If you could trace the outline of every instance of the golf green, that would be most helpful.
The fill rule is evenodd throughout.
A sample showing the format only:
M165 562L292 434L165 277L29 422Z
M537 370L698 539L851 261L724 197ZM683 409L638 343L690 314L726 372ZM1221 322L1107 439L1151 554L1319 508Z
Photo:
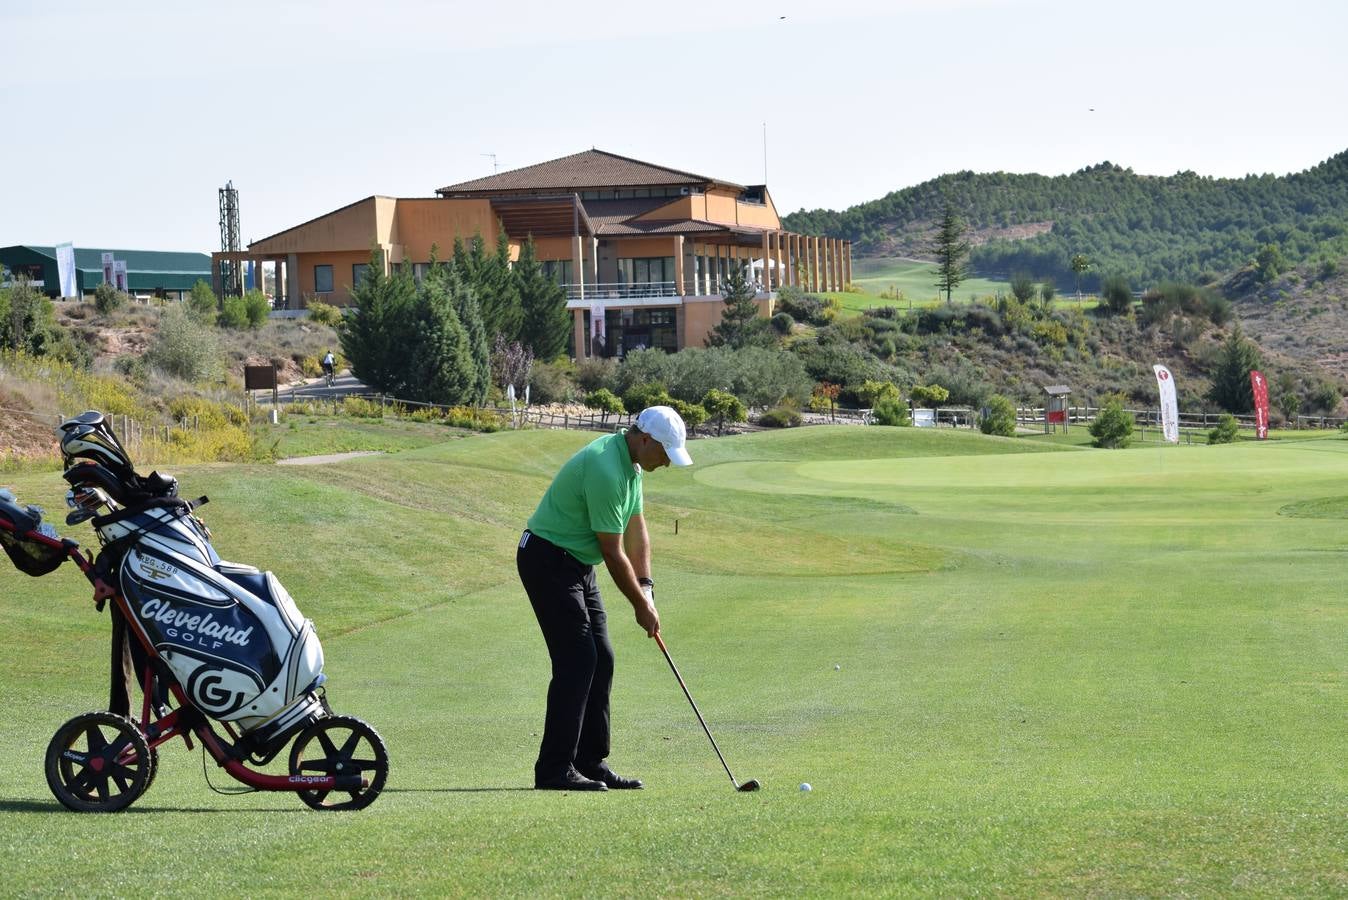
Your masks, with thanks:
M480 436L322 467L202 466L177 472L186 495L210 494L203 512L223 556L275 571L323 638L333 708L369 720L387 741L393 765L384 795L361 813L315 813L287 794L216 795L206 784L200 751L164 745L155 784L129 811L108 816L66 813L48 793L41 768L47 740L65 719L106 704L107 624L71 566L40 579L0 571L0 709L0 840L7 852L5 893L542 896L1343 894L1348 891L1348 651L1344 572L1348 442L1338 440L1092 451L944 430L822 427L693 442L693 468L655 472L645 479L663 638L737 778L762 781L760 793L736 794L658 649L636 626L629 607L603 574L618 665L613 698L614 769L646 780L646 790L589 795L529 791L548 674L547 656L513 567L517 533L559 464L594 435L535 431ZM23 500L57 509L65 487L56 474L21 474L8 483ZM209 781L225 791L239 786L208 761ZM59 530L93 544L88 526Z

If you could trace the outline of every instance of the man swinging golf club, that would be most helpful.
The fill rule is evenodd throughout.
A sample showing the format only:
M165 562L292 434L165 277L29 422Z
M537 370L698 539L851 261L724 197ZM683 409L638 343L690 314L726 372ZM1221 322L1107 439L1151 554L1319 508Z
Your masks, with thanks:
M653 406L641 411L633 427L596 439L571 457L561 468L529 520L517 547L517 568L549 650L552 670L544 729L535 770L536 789L597 791L641 788L641 781L616 774L605 763L610 751L609 703L614 657L594 567L601 561L633 607L638 625L654 638L661 625L654 601L649 539L643 516L642 475L667 465L690 466L684 422L670 406Z

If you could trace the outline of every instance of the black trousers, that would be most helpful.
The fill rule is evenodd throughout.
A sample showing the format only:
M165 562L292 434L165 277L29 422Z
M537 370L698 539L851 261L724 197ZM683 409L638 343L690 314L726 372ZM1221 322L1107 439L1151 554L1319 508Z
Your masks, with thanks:
M606 612L596 582L594 567L581 562L569 553L527 530L522 536L517 552L517 568L549 651L552 672L548 692L545 724L535 769L536 779L547 780L563 774L571 764L586 769L606 759L610 751L609 701L614 667L613 649L608 636Z

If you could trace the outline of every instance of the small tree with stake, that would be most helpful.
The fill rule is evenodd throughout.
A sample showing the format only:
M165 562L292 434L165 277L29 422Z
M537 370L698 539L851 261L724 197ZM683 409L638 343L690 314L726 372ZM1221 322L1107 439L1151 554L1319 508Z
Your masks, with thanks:
M1091 265L1089 259L1083 254L1076 254L1071 257L1070 264L1071 269L1074 274L1076 283L1076 294L1079 306L1081 303L1082 298L1081 291L1081 276L1090 269Z

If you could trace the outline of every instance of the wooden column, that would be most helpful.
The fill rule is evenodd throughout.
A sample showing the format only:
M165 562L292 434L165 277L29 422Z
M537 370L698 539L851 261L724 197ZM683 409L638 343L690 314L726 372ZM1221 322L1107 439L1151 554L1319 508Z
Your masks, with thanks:
M777 287L779 291L784 284L789 283L783 267L783 248L782 244L784 235L781 231L775 232L775 251L774 262L776 266L777 278L776 277Z
M575 355L577 360L586 359L585 340L586 336L584 322L585 309L578 308L573 310Z
M763 290L770 293L772 289L772 280L770 263L771 259L770 232L765 231L762 236L763 279L762 280Z
M585 281L584 268L583 242L580 234L575 234L572 239L573 267L573 277L575 281L577 299L584 300L585 296L584 285Z
M685 280L684 251L685 239L683 235L676 235L675 240L675 294L682 297L685 293Z
M852 266L851 241L844 241L844 269L847 284L852 284Z
M810 255L811 259L810 266L811 271L810 284L810 290L816 293L820 291L821 280L820 277L820 260L819 243L820 239L816 236L809 238L810 244Z

